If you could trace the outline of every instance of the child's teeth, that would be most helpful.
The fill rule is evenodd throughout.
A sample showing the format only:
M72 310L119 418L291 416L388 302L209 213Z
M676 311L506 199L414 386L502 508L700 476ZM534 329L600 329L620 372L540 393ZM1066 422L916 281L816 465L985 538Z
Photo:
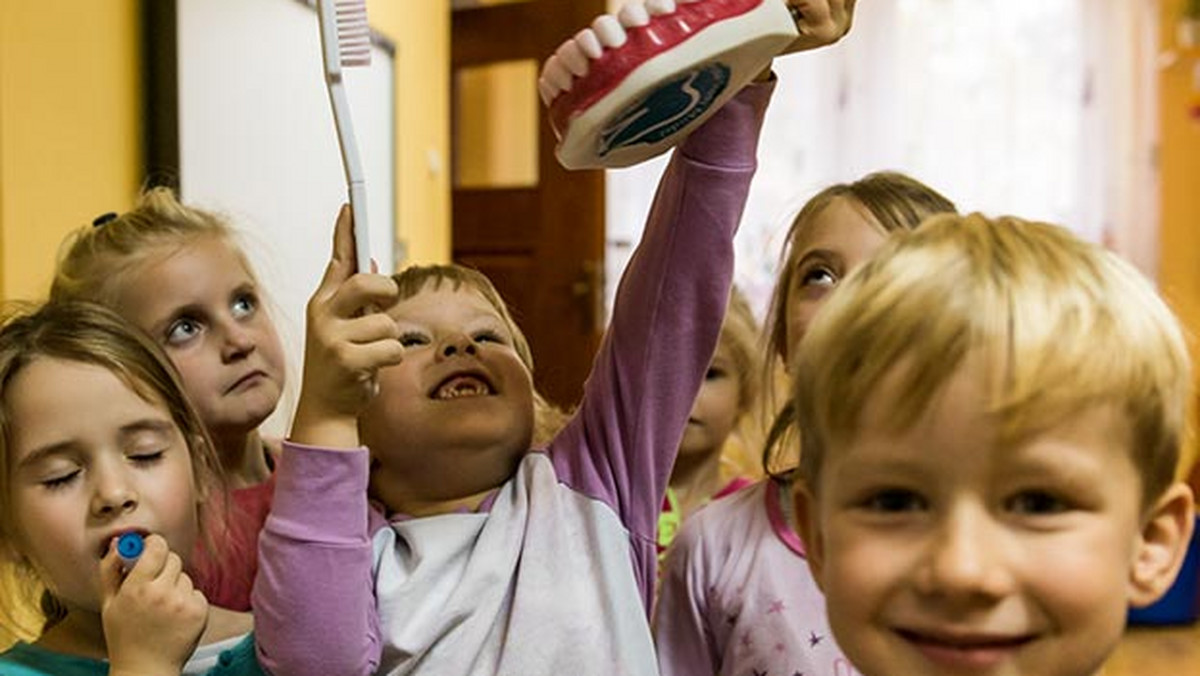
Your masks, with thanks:
M588 60L581 47L574 41L567 41L561 45L555 54L560 60L574 76L579 77L586 75L589 66Z
M603 51L603 47L591 28L585 28L577 33L574 37L574 41L585 55L592 59L599 59L602 55Z
M644 26L648 24L650 19L649 15L644 5L639 2L629 2L623 6L619 12L618 17L621 24L628 28Z
M592 28L601 44L605 47L612 48L620 48L626 41L627 37L625 32L621 25L616 18L608 14L604 14L596 18L592 24Z
M646 0L645 5L646 10L652 15L660 15L672 13L676 10L675 0Z

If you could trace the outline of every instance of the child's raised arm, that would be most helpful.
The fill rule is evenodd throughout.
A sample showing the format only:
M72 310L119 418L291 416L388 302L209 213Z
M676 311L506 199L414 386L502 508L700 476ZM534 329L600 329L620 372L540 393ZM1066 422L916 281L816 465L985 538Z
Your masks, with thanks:
M759 133L773 86L759 81L746 87L686 138L676 151L662 178L640 244L621 279L610 326L590 374L578 415L550 446L558 475L568 486L612 506L628 529L634 565L647 614L654 588L658 516L669 475L694 400L715 348L732 282L734 258L733 241L755 169ZM853 11L853 0L818 0L796 3L800 36L792 52L834 43L848 32ZM759 79L770 79L768 70Z
M375 390L374 374L381 367L399 363L403 354L394 320L380 312L372 312L369 308L388 307L396 300L397 286L390 278L376 274L355 274L354 245L350 209L344 206L339 213L334 233L332 256L320 284L308 303L305 356L301 393L289 440L295 443L332 448L358 448L357 414L369 401Z
M273 506L260 537L260 562L252 599L260 661L272 674L345 673L344 664L359 664L362 673L371 673L380 659L366 503L369 459L358 438L357 415L375 393L375 373L381 367L399 363L403 355L394 320L373 308L390 308L398 294L394 281L381 275L356 274L350 212L343 207L335 228L332 257L321 283L309 302L303 386L293 426L279 465ZM299 618L323 618L331 615L320 599L335 598L351 612L339 616L334 628L323 621L299 622ZM345 534L335 539L316 537L325 531ZM354 514L358 522L344 523L345 514ZM313 585L320 585L321 595L309 595ZM337 527L330 528L330 520L341 520ZM345 462L347 453L355 454L351 462Z

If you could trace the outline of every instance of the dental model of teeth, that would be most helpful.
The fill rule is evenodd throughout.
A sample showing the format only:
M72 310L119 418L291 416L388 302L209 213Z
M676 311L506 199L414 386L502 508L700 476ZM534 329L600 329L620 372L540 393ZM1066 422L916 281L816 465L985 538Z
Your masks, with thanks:
M631 0L614 16L605 14L562 44L544 64L538 83L540 97L549 109L550 122L559 140L555 155L567 169L628 167L672 148L799 38L796 20L785 0Z

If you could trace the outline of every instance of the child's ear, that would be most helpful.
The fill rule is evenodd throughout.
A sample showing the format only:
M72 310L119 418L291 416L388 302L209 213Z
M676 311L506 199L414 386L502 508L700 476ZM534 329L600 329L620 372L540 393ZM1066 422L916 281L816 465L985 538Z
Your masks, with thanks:
M1193 495L1187 484L1177 483L1168 488L1147 514L1139 535L1130 576L1129 593L1129 604L1134 607L1144 607L1158 600L1173 584L1185 557L1195 521Z
M819 524L819 517L816 499L802 481L797 480L794 484L792 490L793 506L797 529L805 548L805 557L813 576L819 588L824 592L822 573L824 564L823 539Z

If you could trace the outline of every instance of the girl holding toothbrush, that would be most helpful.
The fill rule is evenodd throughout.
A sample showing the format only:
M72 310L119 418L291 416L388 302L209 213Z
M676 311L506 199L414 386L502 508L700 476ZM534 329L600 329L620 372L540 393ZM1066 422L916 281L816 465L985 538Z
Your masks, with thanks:
M194 674L217 676L254 676L262 674L254 658L250 615L213 607L193 585L187 571L190 557L222 516L223 490L217 459L204 428L184 394L177 375L159 349L110 310L88 303L52 303L32 312L14 316L0 327L0 563L27 582L27 592L36 595L45 624L37 641L18 643L0 655L0 675L119 676ZM122 562L116 543L132 533L144 539L144 550L132 564Z

